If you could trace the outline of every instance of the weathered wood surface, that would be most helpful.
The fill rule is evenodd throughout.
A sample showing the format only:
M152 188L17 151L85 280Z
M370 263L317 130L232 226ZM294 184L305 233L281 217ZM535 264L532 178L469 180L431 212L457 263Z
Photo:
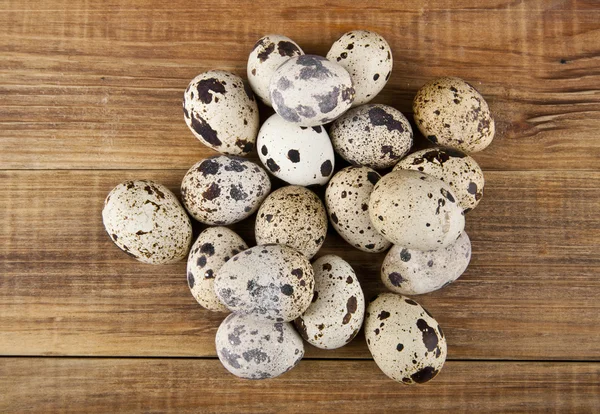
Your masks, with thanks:
M89 1L43 0L35 2L0 0L0 397L0 411L219 411L223 412L340 411L397 411L402 408L456 411L599 412L600 308L600 53L600 3L594 0L457 0L357 2L296 1L292 3L170 0ZM322 54L345 31L359 28L378 31L390 42L396 63L390 81L376 101L393 105L410 116L412 96L423 83L436 76L456 75L471 81L488 100L496 119L497 137L486 151L474 155L486 174L486 193L479 207L467 216L467 230L473 242L472 264L459 281L444 290L417 298L440 320L448 337L450 361L431 386L406 388L385 378L370 359L362 334L346 348L327 352L306 346L308 360L278 380L246 383L226 374L216 360L187 357L214 357L214 334L223 315L204 311L195 303L185 283L185 263L163 266L142 265L120 252L103 232L100 213L105 195L120 180L152 177L175 191L188 166L213 153L201 145L184 125L180 104L183 90L190 79L203 70L222 68L245 74L245 59L256 39L267 33L286 33L308 52ZM346 257L354 266L368 296L383 289L378 274L382 256L351 251L331 229L321 254L334 253ZM250 243L254 243L251 220L233 227Z
M595 412L600 402L600 363L582 363L460 362L449 361L435 380L428 385L411 387L392 382L379 371L373 361L303 361L297 368L274 380L256 381L240 380L228 373L216 360L180 359L119 359L22 358L0 360L0 411L41 412L204 412L234 413L247 412L273 413L288 412L306 413L357 412L365 413L384 412L513 412L541 413L556 412Z

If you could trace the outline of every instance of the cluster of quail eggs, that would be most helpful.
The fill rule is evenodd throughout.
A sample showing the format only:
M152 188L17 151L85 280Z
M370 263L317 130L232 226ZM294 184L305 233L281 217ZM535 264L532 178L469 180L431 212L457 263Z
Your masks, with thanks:
M292 40L282 35L266 35L256 43L247 60L248 84L235 74L218 69L197 75L185 90L183 102L184 120L198 140L221 154L199 161L188 170L181 183L181 202L165 186L148 180L126 181L116 186L106 198L102 217L108 235L119 248L140 261L157 265L187 258L187 282L193 296L202 307L216 312L231 312L218 327L215 340L217 355L226 369L238 377L253 379L273 378L293 368L304 357L304 341L321 349L336 349L352 341L363 326L367 345L377 365L391 378L405 384L424 383L435 377L446 360L447 347L444 332L432 315L409 296L432 292L454 282L468 268L472 246L464 229L466 213L475 208L483 196L484 176L476 161L467 154L483 150L494 137L494 122L487 104L473 86L458 78L440 78L427 83L418 91L413 104L414 120L421 133L435 146L411 153L414 131L403 113L387 105L368 103L383 89L391 75L393 62L390 46L379 34L368 31L351 31L338 38L325 57L307 54ZM329 222L348 244L365 252L380 253L389 249L381 267L381 279L388 291L366 303L360 281L350 263L337 255L326 255L313 259L325 241ZM251 247L228 226L254 215L256 246ZM260 126L257 99L276 111ZM190 217L209 226L193 241ZM334 152L351 165L336 172ZM326 186L324 202L308 186ZM270 175L285 183L272 193ZM256 150L260 163L241 157Z

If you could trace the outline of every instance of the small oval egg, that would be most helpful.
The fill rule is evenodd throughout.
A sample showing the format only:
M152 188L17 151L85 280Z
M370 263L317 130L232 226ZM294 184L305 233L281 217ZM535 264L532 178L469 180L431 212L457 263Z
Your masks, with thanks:
M384 38L375 32L360 30L356 30L345 33L333 44L326 58L343 66L351 75L356 93L353 106L357 106L369 102L384 88L391 74L393 63L391 48Z
M278 67L290 58L304 54L301 48L292 40L286 36L275 34L271 34L263 37L257 41L248 58L247 67L247 74L250 85L255 93L266 105L271 106L271 102L269 92L269 84L272 77Z
M232 257L248 248L243 239L233 231L225 227L209 227L200 234L190 250L187 265L187 277L188 285L194 297L200 305L209 310L214 311L228 311L227 307L220 302L214 291L214 280L221 267Z
M297 250L310 259L316 254L323 244L326 236L328 223L324 206L316 194L306 188L297 186L288 186L279 189L270 194L265 200L258 211L255 223L255 235L257 244L265 244L274 243L287 245Z
M447 345L442 329L429 312L416 302L407 297L390 293L385 293L379 295L371 301L367 307L364 330L368 347L377 365L388 377L405 384L419 384L427 382L434 378L440 371L445 361L447 353Z
M408 295L417 295L432 292L448 285L460 277L467 268L471 257L471 244L467 233L463 231L461 235L455 242L444 248L428 251L409 249L397 245L392 247L384 259L381 269L381 278L385 286L393 292Z
M287 122L278 114L274 114L264 122L260 130L257 140L257 147L260 159L263 164L274 176L283 180L290 184L305 186L326 184L332 174L334 167L334 152L328 135L323 126L303 127Z
M253 162L242 158L222 155L208 158L197 163L189 169L182 180L181 191L183 204L189 213L198 221L206 224L215 225L231 224L243 220L257 210L260 204L269 193L271 187L269 177L266 171Z
M289 322L300 316L307 309L313 296L314 284L314 272L307 258L297 251L289 247L276 244L255 246L236 255L224 264L216 275L214 288L219 300L233 312L250 315L257 320L264 321Z
M207 146L221 153L233 155L245 155L253 150L259 126L259 117L258 108L253 93L240 77L232 73L220 70L212 70L196 76L190 83L184 93L183 105L184 117L186 123L197 139Z
M473 158L458 150L450 148L432 148L418 151L409 155L396 164L393 170L406 169L416 170L435 177L447 183L452 189L465 213L470 211L477 206L483 195L483 191L485 182L483 172L477 163Z
M163 185L149 180L137 180L135 181L126 181L118 185L110 192L105 200L102 216L105 229L113 242L122 250L129 255L142 262L152 264L164 264L178 261L184 258L187 254L192 241L192 228L190 220L185 211L173 193Z
M337 172L327 185L325 196L325 202L331 223L340 236L350 244L360 250L367 252L382 252L390 247L391 243L374 228L370 219L368 209L369 198L374 187L381 177L377 172L368 167L362 166L349 166Z
M288 122L307 127L326 124L332 121L349 109L354 99L354 90L350 75L343 67L320 56L312 55L302 55L291 58L280 66L272 77L269 88L271 101L276 112Z
M330 134L333 146L336 152L346 160L353 164L365 165L375 169L382 169L390 167L397 163L411 148L413 141L413 133L409 122L401 112L390 106L379 104L368 104L351 109L335 121L331 127Z
M364 318L365 303L363 291L352 267L340 257L335 255L327 255L319 258L313 264L315 283L315 289L312 302L303 315L295 320L295 324L303 339L315 346L322 349L334 349L339 348L352 341L360 329Z
M397 170L385 175L375 186L369 200L369 212L371 221L376 230L394 244L418 250L433 250L446 247L457 239L463 231L465 222L463 211L448 185L437 178L413 170Z
M413 102L413 110L415 122L422 134L430 141L435 144L455 148L468 153L482 151L492 142L495 131L495 124L487 103L480 93L470 84L461 79L452 77L443 77L429 82L419 89Z
M248 379L264 379L276 377L290 370L298 364L304 355L304 346L302 340L290 323L259 322L246 315L231 314L222 322L217 331L215 342L218 357L220 361L229 372L238 377Z

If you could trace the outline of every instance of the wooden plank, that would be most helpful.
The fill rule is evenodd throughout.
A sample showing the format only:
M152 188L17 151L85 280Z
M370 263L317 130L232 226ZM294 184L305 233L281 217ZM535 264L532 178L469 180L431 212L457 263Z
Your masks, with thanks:
M64 0L47 0L33 5L14 0L0 3L0 169L104 169L185 168L210 152L191 135L184 123L180 107L182 92L189 80L199 72L218 67L244 75L246 57L254 42L265 33L282 32L297 40L308 52L324 54L331 43L346 30L362 28L379 31L390 43L395 55L395 69L388 85L377 101L390 104L409 114L415 92L426 80L443 75L457 75L472 81L488 99L497 120L498 137L488 150L475 156L485 169L510 170L539 169L550 170L599 169L600 145L596 132L600 129L600 4L594 0L566 1L430 1L383 2L368 7L348 1L334 5L312 0L296 1L293 6L263 0L251 3L209 0L201 5L182 0L168 2L139 0L124 5L119 2L90 2L74 5Z
M600 406L600 363L540 363L448 362L435 380L427 385L411 387L393 382L383 375L372 361L303 361L289 373L272 380L258 381L240 380L226 372L217 360L179 359L125 359L5 358L0 361L0 409L4 412L204 412L236 413L249 412L273 413L286 412L310 413L325 412L421 412L428 409L437 412L526 412L531 413L562 412L596 412Z
M145 265L134 261L116 248L104 232L101 221L102 202L109 190L121 180L140 178L156 179L176 192L185 171L8 171L0 172L0 330L0 355L215 356L214 335L223 315L202 310L194 301L186 285L184 263L162 266ZM597 250L600 243L600 219L596 213L600 200L600 172L488 172L485 196L480 205L467 216L467 228L473 243L472 265L459 281L445 289L418 298L437 318L447 333L450 359L565 359L600 360L600 345L595 334L600 322L600 257ZM354 267L368 297L384 289L378 277L383 255L372 255L349 249L331 229L320 254L334 253L346 258ZM335 351L321 351L308 347L307 356L318 358L370 358L363 339L359 337L348 346ZM249 243L254 243L251 219L233 226Z

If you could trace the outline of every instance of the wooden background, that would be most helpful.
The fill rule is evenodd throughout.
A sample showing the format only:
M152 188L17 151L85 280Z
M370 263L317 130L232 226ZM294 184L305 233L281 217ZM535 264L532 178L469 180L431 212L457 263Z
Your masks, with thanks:
M600 55L600 2L593 0L409 0L360 3L299 0L287 3L184 0L79 1L61 0L0 0L0 412L100 411L349 412L444 410L461 411L591 412L600 410ZM479 207L467 216L467 228L473 244L472 264L459 281L444 290L416 298L434 314L447 334L450 358L438 377L427 385L409 388L385 378L370 358L362 335L344 349L325 352L307 346L306 359L294 370L277 379L257 382L239 380L227 373L215 357L214 335L223 315L206 312L197 305L186 286L185 263L163 266L143 265L119 251L102 230L101 213L103 198L121 180L136 178L156 179L176 191L184 173L193 163L211 154L187 130L181 110L182 93L190 79L202 71L219 68L245 75L245 60L255 41L266 33L282 33L296 40L307 52L321 54L345 31L361 28L380 32L392 46L395 64L389 84L375 101L393 105L411 117L411 101L417 89L430 78L443 75L461 76L474 84L488 100L496 119L497 135L489 149L474 156L486 173L486 193ZM356 270L368 296L383 289L378 274L383 256L352 251L331 230L320 254L335 253L347 258ZM251 221L233 226L249 243L254 243Z

